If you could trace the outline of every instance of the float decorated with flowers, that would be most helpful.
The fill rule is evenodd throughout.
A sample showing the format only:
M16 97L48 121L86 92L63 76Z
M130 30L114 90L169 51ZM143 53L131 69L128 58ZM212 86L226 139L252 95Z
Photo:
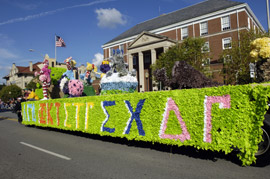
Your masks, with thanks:
M102 78L100 84L101 90L101 94L120 93L134 93L138 85L137 77L136 76L136 71L128 72L127 68L127 64L125 64L123 57L123 51L122 51L118 49L113 51L113 58L109 61L111 61L111 65L109 69L106 73ZM102 70L105 67L101 66Z
M263 124L264 116L267 106L267 100L270 89L269 87L259 86L253 87L249 85L237 86L225 86L197 89L179 90L124 94L70 98L65 98L40 101L30 101L22 104L22 108L23 124L56 128L64 130L81 131L86 133L107 136L125 138L129 140L134 140L171 145L184 146L192 146L199 149L218 151L222 151L227 154L232 152L236 147L241 152L237 155L244 165L249 165L256 162L255 154L258 150L258 145L262 139L262 132L261 127Z

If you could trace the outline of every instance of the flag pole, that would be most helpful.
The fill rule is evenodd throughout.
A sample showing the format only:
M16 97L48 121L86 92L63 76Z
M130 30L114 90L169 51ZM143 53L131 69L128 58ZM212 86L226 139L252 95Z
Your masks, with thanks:
M56 33L55 35L55 60L57 60L56 57L56 53L57 55L56 50Z

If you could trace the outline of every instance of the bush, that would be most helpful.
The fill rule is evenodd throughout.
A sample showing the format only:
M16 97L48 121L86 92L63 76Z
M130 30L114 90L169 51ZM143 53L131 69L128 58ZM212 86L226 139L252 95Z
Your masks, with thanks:
M0 92L0 97L2 101L6 102L10 99L15 98L17 98L22 95L21 91L22 89L16 85L9 85L11 86L7 86L3 87L1 91Z

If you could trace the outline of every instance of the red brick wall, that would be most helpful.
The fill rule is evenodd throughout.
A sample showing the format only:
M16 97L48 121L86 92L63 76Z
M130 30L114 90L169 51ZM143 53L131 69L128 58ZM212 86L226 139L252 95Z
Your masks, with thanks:
M173 30L159 34L161 35L169 37L170 39L174 39L175 41L176 37L176 30Z
M199 37L200 35L200 24L194 24L195 37Z
M191 26L188 26L188 37L193 37L193 25L189 25Z
M231 29L237 29L237 14L235 13L236 14L231 14L230 17Z
M208 23L208 30L209 34L212 34L217 33L221 31L221 19L219 18L215 18L217 19L209 20Z
M239 27L248 27L248 16L245 11L240 12L238 13L239 23Z

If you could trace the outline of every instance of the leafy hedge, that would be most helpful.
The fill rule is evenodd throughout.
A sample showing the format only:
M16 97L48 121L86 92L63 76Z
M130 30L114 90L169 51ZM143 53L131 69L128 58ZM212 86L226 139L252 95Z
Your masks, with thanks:
M58 99L43 101L26 102L22 104L23 113L23 124L57 128L68 130L80 131L92 134L98 134L102 136L124 137L130 140L136 140L163 143L163 144L183 146L193 146L200 149L225 152L226 154L232 152L233 148L237 148L241 151L238 156L244 165L249 165L256 161L255 154L258 149L258 144L262 139L262 127L267 105L267 97L269 93L269 87L244 85L246 86L226 86L198 89L181 90L150 92L146 93L123 94L103 96L95 96L75 98Z
M56 85L57 85L58 80L60 79L64 72L66 72L67 69L66 68L56 67L49 67L50 70L51 68L51 75L50 73L51 80L51 84Z

